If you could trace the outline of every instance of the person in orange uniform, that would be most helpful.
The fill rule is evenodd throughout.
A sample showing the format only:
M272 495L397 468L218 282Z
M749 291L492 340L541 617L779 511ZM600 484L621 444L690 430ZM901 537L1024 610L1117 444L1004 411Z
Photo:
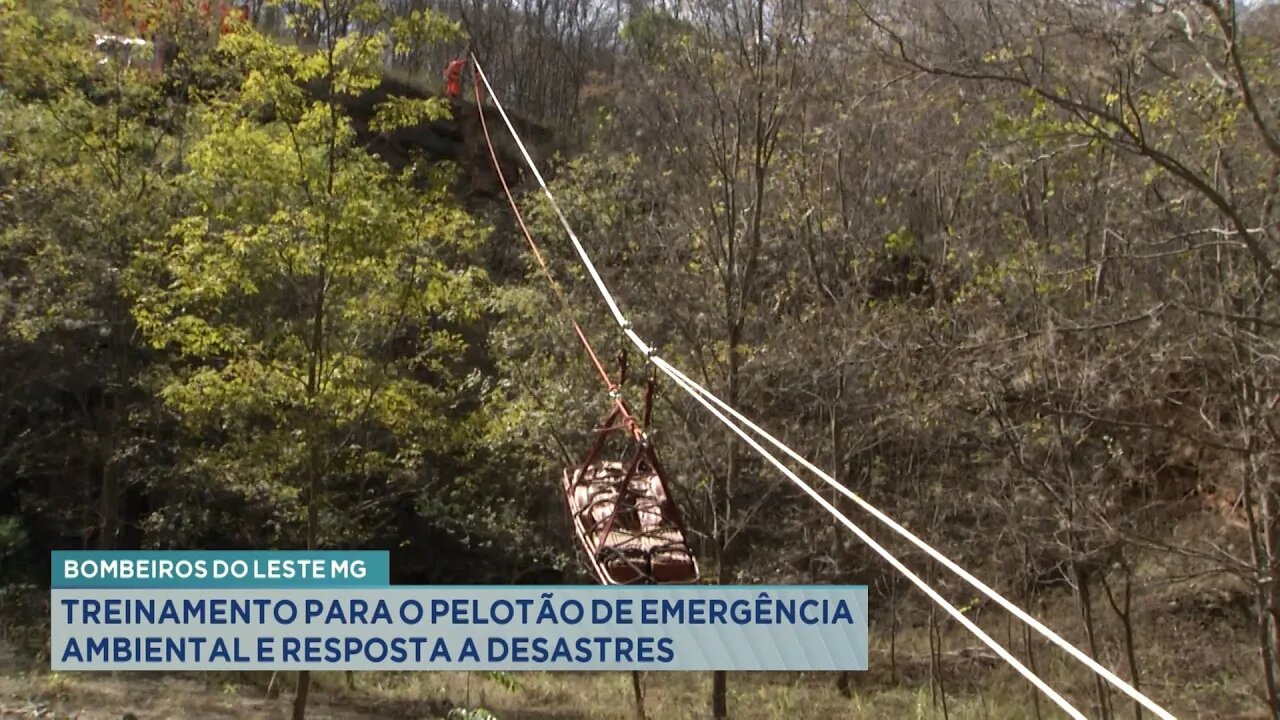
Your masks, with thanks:
M444 73L445 89L445 95L452 99L459 97L461 90L461 78L463 69L466 64L465 58L459 57L450 62Z

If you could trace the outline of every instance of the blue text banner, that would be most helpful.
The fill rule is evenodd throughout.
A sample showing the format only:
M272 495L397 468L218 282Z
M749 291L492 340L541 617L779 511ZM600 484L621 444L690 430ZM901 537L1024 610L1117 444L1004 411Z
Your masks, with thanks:
M390 583L388 551L53 551L51 588L211 589L218 588L339 588L384 587Z
M867 592L865 586L554 586L453 586L419 587L398 586L375 589L231 589L215 591L63 588L51 591L51 670L525 670L812 671L865 670L867 665Z

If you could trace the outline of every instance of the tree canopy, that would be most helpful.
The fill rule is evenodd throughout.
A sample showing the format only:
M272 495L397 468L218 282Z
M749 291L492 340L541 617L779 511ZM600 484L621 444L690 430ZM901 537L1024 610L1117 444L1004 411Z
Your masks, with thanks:
M1064 634L1139 685L1149 676L1191 681L1178 653L1211 640L1231 649L1204 657L1196 673L1238 677L1252 696L1214 698L1214 714L1260 709L1280 718L1280 545L1277 282L1280 278L1280 15L1275 4L1208 0L1121 3L768 0L603 3L572 0L253 0L224 33L182 3L148 18L159 44L95 43L95 34L138 32L65 0L0 0L0 572L5 626L36 640L50 548L204 547L393 547L395 571L413 582L589 581L561 505L559 471L582 452L608 405L565 314L531 261L497 188L472 103L439 97L439 70L470 48L524 127L548 129L533 148L568 216L643 337L689 374L1011 597L1068 608ZM652 428L713 582L863 582L873 587L873 621L928 633L930 690L945 699L941 619L820 509L675 388L661 387ZM623 343L539 193L518 196L578 319L606 356ZM1126 711L1104 686L1081 672L1073 692L1104 718ZM731 715L727 679L712 680L712 714ZM1004 627L1005 615L978 603L966 610L986 626ZM925 571L948 595L965 595L956 581ZM889 541L915 567L925 559ZM638 398L638 371L622 392Z

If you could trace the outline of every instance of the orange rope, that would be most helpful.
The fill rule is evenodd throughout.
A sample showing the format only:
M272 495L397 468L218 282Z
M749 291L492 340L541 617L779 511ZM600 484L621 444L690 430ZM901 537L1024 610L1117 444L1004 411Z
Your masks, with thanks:
M571 320L574 330L582 345L603 381L626 425L636 439L642 439L643 433L631 412L621 398L618 386L610 377L577 320L571 305L554 279L540 250L525 222L502 170L494 148L484 115L480 81L477 76L474 81L474 88L477 108L488 151L507 200L517 220L521 230L543 274Z

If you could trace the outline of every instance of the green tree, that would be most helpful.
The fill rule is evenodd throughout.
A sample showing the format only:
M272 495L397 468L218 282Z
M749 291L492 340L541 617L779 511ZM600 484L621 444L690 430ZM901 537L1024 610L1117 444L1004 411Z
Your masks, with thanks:
M434 15L418 13L376 30L379 4L362 1L337 7L327 2L306 8L325 25L319 50L308 53L247 31L227 37L221 48L245 71L239 90L209 102L201 113L202 134L185 153L182 184L193 203L165 234L154 239L133 264L131 278L135 320L152 345L172 351L179 359L159 377L162 397L200 441L188 457L197 477L275 506L270 541L312 549L336 543L361 505L379 499L365 490L371 480L414 483L434 458L464 448L481 425L466 409L478 390L462 370L463 327L479 318L487 282L482 269L454 267L483 236L482 227L449 201L441 172L394 172L360 146L339 97L376 87L388 43L422 40L457 30ZM388 129L448 113L443 102L392 98L379 109L376 125ZM310 677L301 672L293 716L304 717ZM366 32L349 31L346 18L360 19ZM341 488L344 507L331 504Z
M140 449L148 444L150 394L138 380L149 359L131 340L135 329L121 287L123 273L143 239L164 230L165 211L174 197L167 170L182 135L185 110L140 63L110 62L92 50L92 26L72 5L54 0L0 6L0 263L6 303L0 310L0 361L13 376L2 413L6 419L40 418L46 421L3 428L16 442L0 453L0 473L7 483L62 481L54 484L68 493L28 494L18 510L54 515L63 535L80 539L80 545L111 549L119 543L121 497L143 474Z

